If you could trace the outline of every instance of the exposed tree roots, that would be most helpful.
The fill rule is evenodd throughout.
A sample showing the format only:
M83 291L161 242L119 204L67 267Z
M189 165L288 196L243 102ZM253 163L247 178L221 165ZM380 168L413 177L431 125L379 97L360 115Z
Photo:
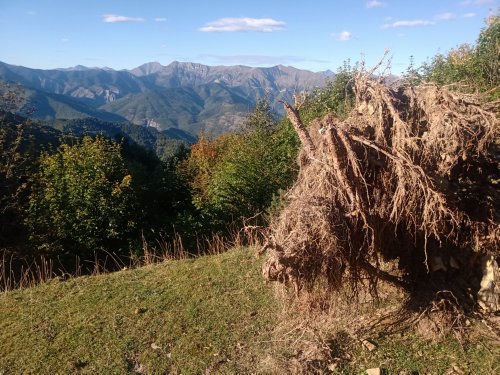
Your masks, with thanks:
M486 110L473 97L455 93L433 85L391 88L367 74L359 74L355 82L356 108L344 122L331 115L317 120L307 129L301 122L298 110L287 104L285 108L303 144L299 158L300 170L297 183L287 194L288 205L271 225L264 248L270 254L263 270L266 279L292 285L297 292L318 288L334 290L347 283L355 293L362 284L376 295L378 280L384 280L400 287L410 288L438 269L459 269L465 273L475 254L500 255L499 194L495 182L498 178L498 162L493 155L498 144L498 124L494 113ZM380 263L389 260L397 260L399 271L381 270Z

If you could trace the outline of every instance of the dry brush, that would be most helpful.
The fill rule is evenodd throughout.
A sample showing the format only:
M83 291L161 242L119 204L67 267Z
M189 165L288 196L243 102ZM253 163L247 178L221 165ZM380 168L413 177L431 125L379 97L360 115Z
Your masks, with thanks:
M286 207L272 223L263 249L268 251L269 256L263 270L266 279L292 285L297 292L304 289L311 291L319 285L330 290L349 284L355 292L362 284L376 294L378 280L385 280L399 286L408 286L417 275L424 276L432 269L432 258L437 254L451 258L452 263L464 268L471 257L459 254L491 254L498 257L500 235L498 211L499 191L493 183L498 177L498 166L493 154L498 151L498 123L494 113L485 109L474 97L455 93L430 84L413 87L402 85L391 87L367 73L358 73L354 84L356 99L355 108L346 120L342 121L331 115L315 120L307 129L301 121L298 108L285 103L285 109L303 145L299 159L300 170L297 182L288 193ZM382 270L380 265L383 260L398 260L400 271L393 273Z

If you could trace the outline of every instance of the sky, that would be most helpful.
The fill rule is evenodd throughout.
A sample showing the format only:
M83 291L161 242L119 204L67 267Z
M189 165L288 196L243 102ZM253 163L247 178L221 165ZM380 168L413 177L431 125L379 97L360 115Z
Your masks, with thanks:
M344 0L298 1L286 0L204 0L0 0L0 60L10 64L42 69L65 68L79 65L120 69L131 69L148 62L156 61L166 66L173 61L186 61L212 65L274 66L280 64L314 71L335 70L346 61L365 61L367 67L376 64L388 48L391 59L391 73L398 74L405 70L412 56L417 66L439 52L445 53L463 43L474 43L488 16L499 12L498 0Z

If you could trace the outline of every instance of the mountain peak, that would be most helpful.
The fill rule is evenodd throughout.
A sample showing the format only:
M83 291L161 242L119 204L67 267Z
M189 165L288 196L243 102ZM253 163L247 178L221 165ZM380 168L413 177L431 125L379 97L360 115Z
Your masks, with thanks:
M208 65L200 64L201 63L187 62L173 61L167 66L170 67L176 68L180 67L188 69L193 69L206 68L210 67Z
M327 70L319 72L320 73L327 77L330 77L335 76L335 73L329 69L327 69Z
M76 66L65 68L58 68L55 70L66 71L85 71L93 69L82 65L76 65Z
M149 62L141 65L129 71L134 75L137 76L143 76L156 73L162 70L163 70L164 66L160 63L156 61L154 62Z
M239 129L247 114L260 98L267 97L271 105L278 113L282 114L280 101L291 101L293 92L313 89L323 86L328 78L324 74L298 69L290 66L278 65L271 67L253 67L240 65L226 66L212 66L189 62L175 61L167 65L156 62L149 62L130 70L116 70L107 72L105 68L88 68L81 66L56 71L48 70L32 69L0 63L0 80L17 82L33 92L30 99L34 106L38 106L36 116L47 118L76 118L91 116L103 119L126 119L137 125L156 124L160 129L175 128L196 134L202 129L215 134ZM55 107L49 104L58 100ZM43 108L40 104L50 103Z
M75 71L85 71L98 70L111 71L115 71L114 69L106 66L104 67L89 67L81 65L76 65L76 66L65 68L57 68L54 70L70 72Z

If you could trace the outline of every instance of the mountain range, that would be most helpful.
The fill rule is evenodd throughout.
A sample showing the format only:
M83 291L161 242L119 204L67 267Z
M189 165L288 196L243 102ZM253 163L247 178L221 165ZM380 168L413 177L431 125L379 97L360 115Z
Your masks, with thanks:
M317 73L280 65L268 68L258 68L243 66L210 66L186 62L173 62L166 66L156 62L148 63L130 70L115 70L108 68L93 68L78 66L72 68L45 70L22 67L0 62L0 91L15 90L19 98L17 111L47 121L58 119L75 119L91 117L110 122L128 121L134 124L153 127L161 131L172 128L195 135L202 131L215 135L240 128L247 114L252 110L259 99L266 97L277 114L282 114L282 107L279 102L283 100L290 100L295 92L308 91L325 85L332 76L330 71Z

